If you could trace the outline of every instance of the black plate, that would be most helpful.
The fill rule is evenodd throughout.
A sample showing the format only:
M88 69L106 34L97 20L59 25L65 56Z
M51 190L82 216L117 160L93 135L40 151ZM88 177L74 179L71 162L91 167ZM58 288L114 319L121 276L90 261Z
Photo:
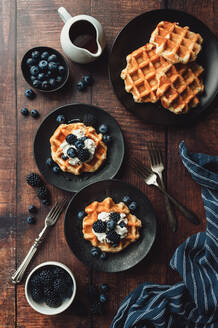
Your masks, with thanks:
M60 189L72 192L76 192L87 185L100 180L113 178L118 172L123 160L124 154L124 141L122 132L116 120L107 112L95 106L84 104L69 104L59 108L50 113L44 120L39 127L34 140L34 157L39 170L44 176L48 183L52 184ZM46 166L46 159L51 156L50 144L49 140L55 130L58 126L56 119L59 114L63 114L67 120L67 122L74 119L78 119L82 120L85 113L92 113L97 119L99 124L107 124L109 128L109 132L112 138L112 141L108 148L107 158L100 168L95 173L84 173L78 176L68 173L61 172L60 174L54 174L52 170Z
M174 10L165 9L151 11L138 16L128 23L122 30L117 37L113 45L110 57L109 66L109 76L115 93L120 101L126 109L134 113L140 119L147 123L160 124L170 126L184 126L194 122L202 116L214 99L218 90L218 43L216 38L206 25L196 18L184 12ZM195 108L191 109L189 113L184 115L176 115L161 107L160 101L154 104L150 103L139 104L134 102L132 95L126 92L124 86L124 81L119 77L122 70L126 65L126 56L149 41L151 33L159 22L164 20L173 22L177 22L182 26L189 26L191 31L200 33L204 40L202 49L198 56L197 60L204 68L204 79L205 91L200 97L200 104Z
M156 218L151 203L143 193L135 187L125 182L117 180L103 180L87 186L75 195L72 199L66 211L64 227L65 231L65 237L69 246L74 254L80 260L95 270L109 272L117 272L126 270L134 266L142 260L148 253L154 241L156 233ZM110 196L116 203L121 202L122 197L127 194L138 204L135 214L142 222L142 227L140 231L140 239L119 253L115 254L110 254L108 258L104 261L93 257L90 253L91 247L91 243L83 238L82 229L82 221L77 218L78 211L83 210L87 205L96 200L101 201Z

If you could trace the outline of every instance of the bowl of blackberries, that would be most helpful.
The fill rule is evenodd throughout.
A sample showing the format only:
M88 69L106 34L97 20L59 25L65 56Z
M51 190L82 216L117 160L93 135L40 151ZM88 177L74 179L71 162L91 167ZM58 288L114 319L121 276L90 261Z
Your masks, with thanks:
M27 51L23 57L21 63L21 67L23 75L25 79L30 86L40 91L45 92L54 92L60 89L64 86L68 79L69 75L69 66L63 55L56 50L52 48L46 47L36 47Z
M60 313L66 310L70 306L73 301L75 297L76 291L76 284L74 276L68 267L61 263L53 261L48 261L50 262L45 262L39 265L32 270L28 276L25 285L25 295L28 302L31 307L36 311L42 314L49 315L55 315Z

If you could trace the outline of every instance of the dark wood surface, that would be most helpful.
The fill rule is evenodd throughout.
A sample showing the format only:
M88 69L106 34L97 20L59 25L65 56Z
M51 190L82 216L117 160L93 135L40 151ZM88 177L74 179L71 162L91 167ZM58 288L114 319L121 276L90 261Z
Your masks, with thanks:
M190 1L126 0L84 0L80 1L34 0L20 0L14 1L2 0L0 6L0 59L0 97L1 101L0 140L1 149L0 170L1 183L0 188L0 283L1 287L0 300L0 328L13 327L21 328L56 327L93 328L109 326L123 298L140 283L146 281L170 284L180 280L178 274L169 268L169 261L177 246L192 234L205 229L205 221L199 186L195 184L182 164L178 154L178 145L181 140L185 141L190 150L197 152L206 152L214 155L218 153L218 129L217 98L214 103L215 111L191 128L168 128L142 123L120 105L109 84L107 69L108 56L114 39L122 27L138 14L154 9L165 8L174 8L193 14L200 19L218 36L218 4L217 0ZM90 270L73 255L65 242L63 228L63 215L30 265L28 271L43 261L56 260L66 264L74 272L78 286L76 301L73 306L63 314L53 317L43 316L34 311L27 303L24 293L24 282L16 287L8 283L8 279L11 273L23 259L43 225L44 218L48 210L45 206L41 206L33 190L25 183L25 177L29 172L37 170L33 157L33 140L36 130L40 123L50 111L59 106L73 102L90 103L101 107L114 116L120 124L126 140L128 154L134 155L147 162L147 153L145 142L151 140L159 141L164 154L167 171L167 186L169 191L195 212L201 219L202 224L198 226L191 225L176 210L179 226L177 233L172 233L168 227L163 199L157 190L148 187L124 165L118 177L135 185L147 195L155 210L158 221L158 232L156 241L150 253L145 260L130 270L120 273L101 273ZM71 80L64 92L48 96L37 93L36 100L30 101L25 98L24 91L27 85L22 76L20 65L23 54L31 47L43 45L53 47L61 51L59 37L63 24L57 13L57 8L62 5L73 15L86 14L94 16L102 23L106 34L107 48L103 56L98 62L88 65L79 65L71 63ZM108 283L110 287L109 300L103 316L90 316L87 307L85 289L86 283ZM74 86L84 73L92 73L96 83L84 93L79 93ZM28 206L33 203L39 208L36 225L32 226L25 223ZM24 118L19 114L22 106L39 109L40 119ZM53 202L66 196L69 200L72 195L50 186Z

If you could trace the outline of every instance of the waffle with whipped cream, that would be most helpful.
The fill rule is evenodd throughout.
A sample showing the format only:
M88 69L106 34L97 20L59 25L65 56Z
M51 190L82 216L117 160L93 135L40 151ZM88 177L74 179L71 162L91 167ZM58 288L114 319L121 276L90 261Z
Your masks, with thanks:
M85 209L86 215L83 220L83 233L84 239L88 240L92 245L92 246L100 248L104 252L109 252L113 253L120 252L129 245L137 240L140 236L139 230L142 225L141 221L135 215L131 214L129 209L123 202L117 203L114 202L111 197L107 197L101 202L95 201L88 205Z
M91 126L87 126L82 123L72 123L70 124L61 124L54 132L50 139L51 149L51 154L53 161L58 164L62 171L71 173L75 175L79 175L83 172L94 172L99 169L102 164L106 158L107 154L107 147L102 140L102 134L100 133L98 134L95 129Z

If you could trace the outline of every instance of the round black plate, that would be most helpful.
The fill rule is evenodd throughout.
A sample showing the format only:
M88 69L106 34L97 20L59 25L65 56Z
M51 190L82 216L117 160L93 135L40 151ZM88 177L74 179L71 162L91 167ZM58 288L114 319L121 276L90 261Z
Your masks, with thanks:
M44 120L39 127L34 140L34 157L39 170L44 176L47 182L65 191L76 192L87 185L100 180L113 178L118 172L123 160L124 154L124 141L122 132L116 120L108 113L98 107L86 104L69 104L59 108L50 113ZM51 156L50 144L49 140L55 130L58 126L56 119L59 114L63 114L68 122L74 119L78 119L82 120L85 113L92 113L97 119L99 125L103 123L108 125L110 134L112 138L112 141L108 148L107 158L100 168L95 173L84 173L79 176L76 176L72 174L62 172L58 175L53 173L52 169L46 166L46 159Z
M147 123L160 124L170 126L185 126L196 121L208 108L216 96L218 89L218 43L216 38L206 25L196 18L184 12L174 10L165 9L151 11L138 16L128 23L122 30L117 37L113 45L110 57L109 66L109 76L115 93L120 101L126 109L134 113L140 119ZM126 92L124 86L124 81L119 77L122 70L126 65L126 56L149 41L151 33L160 21L166 21L177 22L182 26L189 26L191 31L199 33L204 39L202 49L198 56L197 60L204 68L204 79L205 91L200 97L200 104L195 108L191 109L189 113L184 115L176 115L161 107L160 101L154 104L150 103L139 104L134 102L132 95Z
M154 241L156 233L156 218L151 204L145 195L135 187L125 182L118 180L103 180L87 186L75 195L70 202L65 215L65 237L69 246L74 254L80 260L95 270L109 272L117 272L126 270L134 266L142 260L148 253ZM140 231L140 239L119 253L114 254L110 254L105 261L93 257L90 253L92 247L90 242L85 240L82 233L82 221L77 218L78 211L83 210L87 205L96 200L101 201L110 196L116 203L121 202L122 197L127 194L139 204L134 214L142 220L142 227Z

